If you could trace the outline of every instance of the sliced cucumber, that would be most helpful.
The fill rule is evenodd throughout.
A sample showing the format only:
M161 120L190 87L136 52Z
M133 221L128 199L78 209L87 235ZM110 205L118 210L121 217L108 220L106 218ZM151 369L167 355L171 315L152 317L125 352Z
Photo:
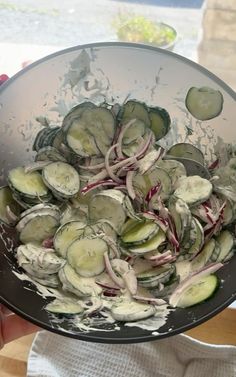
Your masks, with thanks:
M34 243L42 243L46 239L54 236L55 232L59 225L59 219L54 216L50 211L46 211L40 213L34 212L24 217L21 221L17 226L18 231L20 231L20 235L19 237L21 242L26 244L31 242ZM23 223L22 225L22 221L24 221Z
M74 119L79 119L85 110L90 110L96 108L96 105L91 102L88 102L88 101L79 104L73 107L66 115L63 120L62 124L62 128L65 133L69 128Z
M129 231L137 225L141 220L139 222L137 219L129 218L124 224L121 230L121 235L124 234Z
M122 241L125 243L130 243L137 244L142 243L151 238L159 231L159 227L154 223L156 222L147 221L146 222L142 222L137 224L137 225L127 232L121 236Z
M11 225L13 221L9 217L8 211L7 208L9 208L17 218L20 215L21 209L20 205L15 201L12 195L12 193L9 187L5 186L4 187L0 187L0 221L1 221L8 225Z
M160 160L157 162L157 166L163 169L168 173L170 177L172 182L172 186L174 187L179 178L182 177L186 176L186 170L184 166L181 162L174 160L170 160Z
M58 288L60 285L60 281L58 277L58 274L52 274L44 276L40 278L38 276L32 275L31 276L28 272L28 276L33 280L44 286L52 288Z
M87 225L82 222L78 221L70 221L60 226L56 232L54 238L54 247L57 253L64 258L66 258L67 250L70 244L76 239L77 239L83 235L85 226Z
M67 162L67 160L55 147L49 146L45 146L47 147L40 148L37 153L35 157L35 161L50 161L54 162L58 161Z
M164 232L160 229L159 229L156 235L155 234L152 238L145 242L140 245L128 247L129 251L135 254L142 254L155 250L166 240L166 236Z
M171 121L169 114L164 108L158 107L151 107L153 108L149 108L149 115L151 123L150 127L154 133L155 137L157 141L161 139L168 133L170 129Z
M70 265L74 268L77 273L84 277L92 277L98 275L103 272L105 268L104 259L104 253L108 251L108 245L103 239L99 238L85 238L76 240L68 247L67 252L67 259Z
M183 308L190 307L205 301L210 298L214 294L217 289L219 285L219 281L216 275L212 274L204 277L199 278L199 281L188 287L182 294L177 304L177 307Z
M87 213L87 207L85 210L83 206L82 209L79 207L74 207L69 205L68 204L66 208L61 215L60 222L62 226L63 224L71 221L78 221L82 222L86 224L87 222L87 216L86 211Z
M60 127L45 127L41 130L40 130L36 136L32 149L35 151L37 151L43 147L50 146L51 146L57 134L60 129Z
M149 127L150 125L150 120L147 106L143 103L139 102L135 100L129 100L122 106L118 115L118 119L119 117L124 124L124 120L127 121L133 119L137 119L143 121L145 125Z
M122 301L112 305L111 310L111 314L114 319L118 321L128 322L132 321L136 321L147 318L155 314L156 310L154 306L134 301Z
M9 185L12 189L17 191L19 193L30 198L41 197L47 196L48 192L48 189L46 185L45 185L41 176L38 172L26 173L25 174L25 169L22 167L18 167L13 169L8 173L8 181Z
M234 246L234 238L232 234L227 230L223 230L216 238L216 240L219 244L220 248L220 252L216 260L216 262L222 262L226 259L228 255L232 250Z
M197 119L202 121L209 120L218 116L222 112L224 99L222 93L218 90L208 87L199 87L201 88L191 87L186 95L185 104L188 110L191 114L193 116Z
M68 264L67 264L59 271L58 275L61 282L63 286L63 290L73 293L79 297L96 296L102 293L102 288L98 286L95 282L93 278L86 277L86 278L81 276L76 273L72 267Z
M192 176L188 177L183 177L178 183L178 188L175 190L174 195L179 198L183 200L190 206L196 205L204 202L211 196L213 188L212 183L208 180L204 178L202 178L198 176Z
M215 248L211 256L210 262L211 261L212 262L216 262L221 252L221 247L218 241L215 238Z
M174 145L168 150L167 155L170 155L173 159L173 155L175 157L180 157L196 161L198 162L202 165L204 165L205 162L203 153L197 148L193 145L188 143L179 143Z
M37 204L30 208L24 211L20 214L20 219L22 219L27 216L33 213L40 213L41 211L45 212L45 211L49 212L55 217L59 219L60 217L60 209L55 205L48 203L39 203L41 204ZM19 228L20 226L20 221L18 224ZM23 223L22 225L24 226Z
M138 169L140 174L143 174L147 172L156 162L160 157L160 153L159 150L154 149L145 155L142 159L138 161Z
M114 228L117 232L119 234L126 219L126 212L124 206L124 201L125 195L121 192L117 190L109 189L111 190L104 190L97 194L92 197L88 207L88 211L90 220L95 221L102 219L108 220L112 224Z
M151 188L161 183L161 189L160 196L162 200L166 200L169 198L170 194L172 191L171 179L167 172L160 168L154 167L150 169L144 174L136 173L133 179L133 183L134 189L141 193L141 195L145 198ZM152 205L154 208L158 208L158 203L156 200L156 195L154 195L150 201Z
M144 122L142 120L136 119L134 123L125 131L122 141L122 144L127 145L134 142L141 137L143 137L146 131L146 126ZM123 121L124 125L129 121L125 122L125 118Z
M201 249L203 245L204 241L204 232L202 226L198 220L194 217L192 217L192 221L194 225L195 229L193 232L195 239L194 243L187 249L188 254L192 257L192 256L197 254Z
M215 248L215 240L212 238L205 244L203 248L200 252L193 260L191 263L192 269L193 271L197 271L208 264L211 260L211 258Z
M69 299L56 299L46 305L45 309L50 312L57 314L71 315L75 314L79 314L83 313L84 310L80 303L75 300Z
M170 214L174 221L176 233L179 241L180 242L183 240L187 232L189 234L191 226L192 216L188 206L185 202L185 201L179 198L172 196L169 202L169 206L168 206Z
M166 264L166 265L158 267L153 268L143 272L136 275L137 276L138 284L143 287L148 288L152 288L156 287L161 283L166 283L170 278L174 272L176 268L172 265Z
M78 174L76 170L70 165L66 163L62 162L53 162L45 167L42 172L42 176L45 184L47 186L58 196L64 198L69 198L74 196L78 193L80 186L80 179Z

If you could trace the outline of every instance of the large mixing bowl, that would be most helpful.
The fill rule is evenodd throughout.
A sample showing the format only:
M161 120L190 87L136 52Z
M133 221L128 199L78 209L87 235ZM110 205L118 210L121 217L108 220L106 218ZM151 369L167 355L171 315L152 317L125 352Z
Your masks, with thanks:
M71 107L86 99L98 104L104 101L111 103L122 103L127 97L145 102L151 106L156 105L166 108L172 117L172 127L165 141L168 146L181 141L192 143L201 149L210 163L214 160L216 148L222 155L227 152L228 146L236 143L236 134L235 121L236 117L235 94L226 84L202 67L184 58L170 52L155 48L140 45L121 43L99 43L67 49L49 56L36 62L17 74L2 86L0 92L0 123L1 127L0 144L1 167L0 184L4 184L7 170L33 160L32 144L36 134L41 128L40 120L46 118L54 125L61 125L61 120ZM18 269L14 257L14 248L17 243L14 230L0 224L0 301L20 315L45 329L70 337L91 341L116 343L121 342L139 342L162 338L183 332L207 320L229 305L236 297L235 273L236 269L236 255L217 273L222 281L220 289L209 301L188 309L179 309L171 311L165 324L156 332L149 331L136 327L127 327L119 324L119 328L112 326L102 329L95 329L88 332L80 330L72 325L69 318L57 320L44 309L48 298L31 283L22 278L22 270ZM198 87L205 86L220 90L224 98L224 106L221 115L209 121L197 121L187 112L184 102L187 91L192 86Z

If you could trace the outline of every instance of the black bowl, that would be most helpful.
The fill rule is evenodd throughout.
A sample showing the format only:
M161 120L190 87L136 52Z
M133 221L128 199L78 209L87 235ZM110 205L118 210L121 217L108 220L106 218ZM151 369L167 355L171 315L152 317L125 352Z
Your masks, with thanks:
M236 115L235 92L219 79L202 67L188 60L170 52L148 46L122 43L99 43L69 49L59 52L34 63L17 74L0 88L1 160L1 185L5 184L5 174L11 168L33 160L32 143L41 126L36 120L39 116L48 118L51 124L59 125L63 116L73 105L86 99L99 103L105 100L111 103L124 101L127 96L144 101L150 105L158 105L168 109L172 117L172 130L166 140L167 145L185 140L201 148L210 162L214 156L215 149L220 145L223 154L229 144L234 144L236 140L235 121ZM113 343L130 343L154 340L177 334L192 328L209 319L232 303L236 298L236 283L235 279L236 263L236 254L217 274L221 280L220 289L209 301L188 309L179 309L171 311L165 324L156 332L144 330L138 327L127 327L119 323L120 329L114 329L113 325L98 328L89 332L78 330L69 317L56 318L43 309L51 297L44 298L35 285L28 281L22 280L22 272L17 266L14 256L14 249L17 244L17 236L14 230L4 225L0 225L0 301L21 316L49 331L70 337L89 341ZM219 89L224 97L224 106L222 114L213 120L205 122L194 121L187 113L184 106L184 98L190 86L209 86Z

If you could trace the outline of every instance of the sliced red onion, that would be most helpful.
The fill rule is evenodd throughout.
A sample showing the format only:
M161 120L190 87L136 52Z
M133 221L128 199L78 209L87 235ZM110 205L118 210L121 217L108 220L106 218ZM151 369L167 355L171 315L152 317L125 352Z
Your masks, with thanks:
M120 291L120 288L112 282L114 284L111 284L108 282L96 280L96 284L100 286L102 288L106 290L115 291Z
M105 167L105 163L104 162L94 165L87 165L89 166L82 165L78 165L78 168L86 170L94 170L101 169Z
M134 156L138 159L142 157L147 151L152 142L153 138L153 132L150 132L150 133L146 142L144 142L144 143L141 147L137 154Z
M160 192L162 188L162 187L161 183L158 183L158 184L152 187L148 192L145 198L145 200L148 204L150 202L153 196L157 194L157 196Z
M176 261L176 256L175 256L169 255L171 256L168 256L158 261L152 261L151 263L153 267L156 267L161 266L168 263L168 264L173 262Z
M147 219L154 220L159 227L166 233L168 229L169 225L167 220L163 218L151 211L147 211L143 213L142 212L142 216L146 218Z
M127 287L131 294L133 295L137 293L138 284L137 283L137 279L134 271L131 267L130 270L127 272L122 276Z
M121 288L125 288L125 285L123 279L122 279L115 274L111 265L109 257L107 252L105 252L104 255L104 259L106 270L111 279L112 279L117 286Z
M211 163L208 167L209 170L213 170L219 167L220 160L218 159L217 159Z
M131 125L133 125L136 120L137 119L133 119L128 122L128 123L123 126L122 127L117 140L116 149L117 154L118 158L124 158L124 156L122 150L122 143L125 132L129 129Z
M120 252L117 247L117 245L112 238L106 235L105 235L103 236L102 237L105 242L106 242L113 252L115 257L118 258L120 258Z
M170 297L169 299L169 303L172 307L176 307L182 294L187 288L193 284L197 283L198 280L203 277L211 274L215 272L220 269L223 265L222 263L214 263L204 267L196 272L189 276L181 282L173 292Z
M117 271L118 274L121 275L127 287L131 294L136 294L137 290L137 279L135 273L135 272L129 263L123 260L119 259L114 259L111 261L111 265L114 270Z
M164 150L161 146L158 150L155 149L151 151L138 161L138 166L140 174L144 174L160 159L164 152Z
M7 205L6 208L6 215L9 222L9 223L14 224L19 220L17 215L12 211L9 205Z
M113 179L113 181L117 182L117 183L121 184L124 182L114 174L112 169L109 163L109 160L111 152L116 148L117 148L118 144L119 143L112 145L108 150L105 157L105 167L109 176Z
M134 190L133 184L133 180L135 172L131 170L127 172L126 179L126 186L128 194L132 200L134 200L136 196L136 194Z
M153 261L159 261L166 258L168 256L172 256L172 254L170 250L165 251L164 253L160 253L156 255L154 255L148 258L148 260Z
M45 239L42 243L42 247L51 249L52 248L54 247L53 237L52 237Z
M150 297L146 297L137 295L133 295L133 297L135 300L143 302L149 304L154 305L158 305L158 306L162 305L166 305L166 301L165 301L162 299L154 298Z
M95 183L94 183L89 184L86 186L81 190L81 194L84 195L93 190L100 187L112 186L113 187L118 186L118 184L112 180L110 179L108 180L102 180Z

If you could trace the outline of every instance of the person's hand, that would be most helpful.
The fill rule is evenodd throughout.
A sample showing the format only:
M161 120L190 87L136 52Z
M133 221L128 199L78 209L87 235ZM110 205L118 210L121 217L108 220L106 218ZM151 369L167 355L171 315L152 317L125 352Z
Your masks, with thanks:
M13 340L21 337L25 335L29 335L30 334L40 330L40 328L23 319L17 315L11 312L4 306L0 304L0 349L7 343Z

